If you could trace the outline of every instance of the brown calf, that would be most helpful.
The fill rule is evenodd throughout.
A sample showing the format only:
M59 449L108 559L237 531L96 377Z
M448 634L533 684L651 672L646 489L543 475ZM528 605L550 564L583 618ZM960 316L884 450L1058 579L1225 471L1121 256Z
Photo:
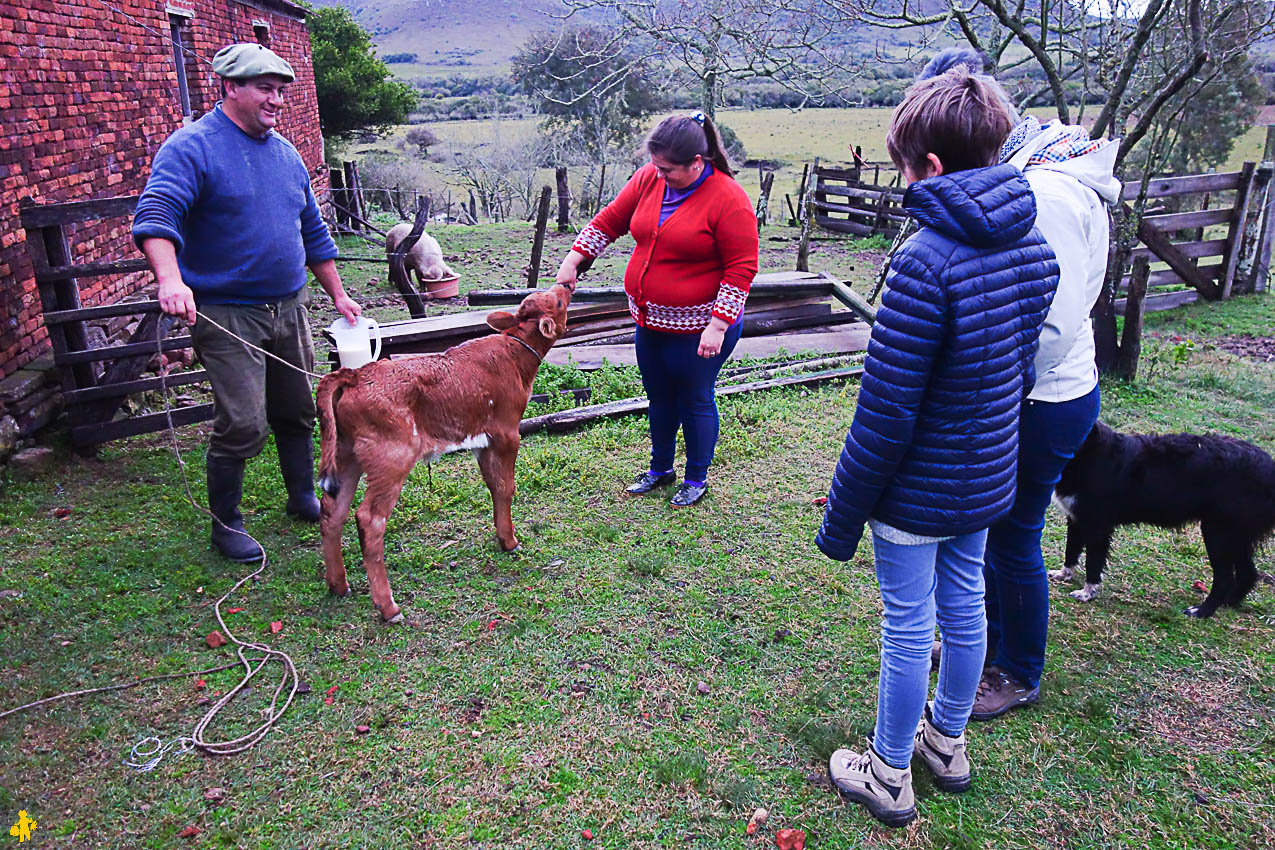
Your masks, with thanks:
M500 333L463 343L441 354L394 361L380 360L354 370L341 368L321 379L316 393L321 433L320 487L322 491L321 530L327 584L332 594L350 594L342 553L342 533L362 474L367 476L365 495L355 515L373 603L385 621L398 622L402 616L390 590L384 557L384 529L409 473L420 460L431 461L448 452L473 450L492 497L497 536L504 551L518 548L511 517L515 462L520 443L519 427L541 360L564 331L571 290L557 285L524 298L515 315L500 310L489 315L486 322Z

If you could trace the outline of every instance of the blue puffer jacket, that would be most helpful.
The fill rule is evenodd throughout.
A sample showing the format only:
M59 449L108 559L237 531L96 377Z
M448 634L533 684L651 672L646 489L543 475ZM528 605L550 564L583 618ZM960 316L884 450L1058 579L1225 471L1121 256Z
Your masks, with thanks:
M853 556L867 520L873 518L904 531L927 536L955 536L985 529L1008 512L1015 492L1019 407L1034 381L1031 369L1040 330L1058 282L1058 267L1051 249L1034 225L1036 210L1032 189L1016 167L1000 165L929 178L910 185L903 205L922 227L895 253L869 344L857 408L834 477L817 545L828 557L845 561Z

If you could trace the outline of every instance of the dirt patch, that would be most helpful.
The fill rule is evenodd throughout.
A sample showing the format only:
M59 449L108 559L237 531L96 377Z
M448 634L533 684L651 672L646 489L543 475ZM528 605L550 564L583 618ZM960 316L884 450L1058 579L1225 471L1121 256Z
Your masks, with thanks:
M1217 347L1234 355L1264 363L1275 363L1275 337L1228 336L1216 339L1214 343Z
M1266 722L1259 719L1260 711L1245 693L1241 683L1234 680L1182 679L1165 683L1163 691L1167 696L1163 701L1149 705L1141 721L1144 729L1186 749L1220 753L1242 748L1244 740L1255 726Z

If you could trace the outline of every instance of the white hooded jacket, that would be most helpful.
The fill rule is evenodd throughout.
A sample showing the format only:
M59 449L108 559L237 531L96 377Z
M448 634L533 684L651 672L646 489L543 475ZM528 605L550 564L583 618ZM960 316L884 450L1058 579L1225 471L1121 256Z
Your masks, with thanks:
M1029 140L1006 161L1023 171L1035 194L1037 205L1036 225L1056 254L1060 272L1058 288L1044 323L1035 360L1037 380L1029 399L1048 402L1064 402L1084 396L1097 385L1094 340L1090 313L1101 292L1107 266L1111 224L1106 207L1119 201L1122 185L1113 175L1118 145L1109 142L1092 151L1058 161L1027 164L1034 153L1060 144L1073 129L1054 121Z

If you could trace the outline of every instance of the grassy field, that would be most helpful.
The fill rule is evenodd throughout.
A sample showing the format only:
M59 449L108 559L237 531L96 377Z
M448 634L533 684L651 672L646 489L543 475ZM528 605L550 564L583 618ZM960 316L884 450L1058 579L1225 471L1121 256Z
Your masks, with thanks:
M621 489L647 458L644 419L603 422L571 435L529 437L520 457L515 518L524 550L510 556L495 551L487 494L471 458L455 455L412 474L387 532L392 583L410 624L387 628L376 622L358 565L354 529L346 529L355 598L327 597L315 530L285 518L272 446L249 469L244 506L248 525L271 553L264 579L229 599L231 629L290 653L308 687L262 745L236 757L171 756L147 774L120 765L139 738L188 735L212 698L239 681L234 670L207 676L203 690L188 678L65 703L0 720L0 817L37 819L34 847L396 847L543 848L596 847L773 847L776 829L803 828L811 848L905 847L1254 848L1275 844L1275 598L1264 583L1242 608L1199 623L1180 616L1209 574L1198 533L1132 529L1118 533L1103 596L1085 606L1057 592L1042 704L971 731L976 783L969 795L945 796L919 778L921 820L902 832L887 832L827 791L823 762L836 745L861 745L874 717L880 608L867 544L844 566L822 558L811 543L838 450L855 406L855 383L733 397L722 402L723 431L709 497L698 509L674 512L661 499L627 499ZM110 444L95 461L61 452L48 475L0 483L0 591L0 655L0 710L66 690L229 663L233 654L203 643L216 624L210 604L245 572L208 551L204 516L184 501L179 472L161 434ZM1275 367L1234 359L1213 344L1228 333L1268 334L1275 323L1275 298L1258 296L1151 317L1143 380L1104 384L1104 419L1123 429L1224 431L1275 450ZM442 229L469 285L515 285L527 253L527 225ZM880 254L845 243L817 243L814 263L860 281L871 276ZM251 727L274 687L262 684L232 703L210 737L228 738ZM179 438L198 499L202 497L204 428L189 428ZM346 270L357 298L392 303L378 269ZM635 392L633 370L611 369L592 378L602 398ZM1062 525L1051 515L1044 547L1051 568L1061 560ZM766 242L765 268L789 267L792 243ZM577 385L583 375L545 369L540 389ZM757 805L772 813L755 838L743 827ZM614 275L624 252L616 250L599 276Z
M829 109L813 108L796 112L784 109L748 110L722 110L717 119L737 132L750 158L770 162L777 172L771 213L782 211L785 192L796 200L803 165L818 156L823 162L844 162L850 159L849 149L857 144L868 161L887 162L885 138L892 112L890 108ZM428 125L442 141L433 151L449 159L456 152L478 152L532 138L538 131L538 118L440 122ZM448 163L409 160L419 187L440 194L450 189L459 194L459 182ZM1255 126L1238 139L1227 163L1218 170L1238 170L1243 162L1261 160L1266 133L1265 126ZM403 125L375 144L355 143L347 147L345 154L358 160L376 154L404 155L399 143L409 128ZM760 181L756 168L740 168L739 179L752 198L756 198ZM542 170L536 178L544 185L553 185L552 170ZM572 169L572 185L578 186L584 171ZM882 168L883 182L894 177L891 169ZM1052 117L1050 110L1032 110L1044 119Z

